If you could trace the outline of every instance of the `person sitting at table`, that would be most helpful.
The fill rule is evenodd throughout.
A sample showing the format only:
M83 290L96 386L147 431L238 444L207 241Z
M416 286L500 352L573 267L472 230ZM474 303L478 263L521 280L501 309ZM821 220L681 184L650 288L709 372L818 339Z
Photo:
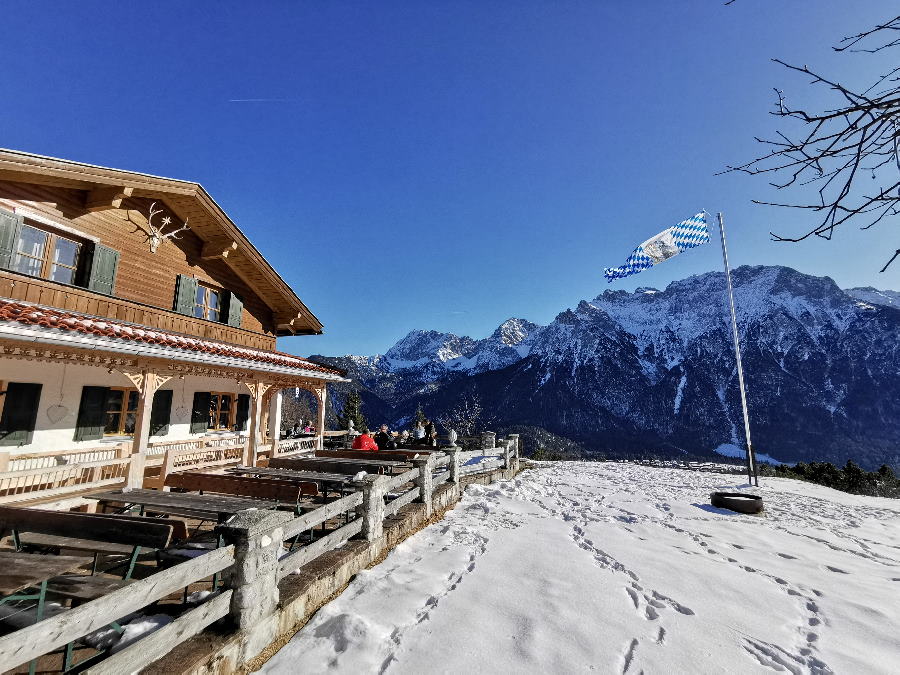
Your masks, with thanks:
M403 430L399 435L397 442L398 447L402 447L406 445L410 442L410 434L408 430Z
M434 423L430 420L426 420L424 430L424 438L421 442L426 445L433 446L437 445L437 432Z
M367 429L364 429L355 439L352 445L352 449L357 450L377 452L379 448L374 439L369 434Z
M374 439L380 450L396 449L397 443L395 442L387 424L382 424L379 431L375 434Z
M290 436L295 437L299 435L301 431L301 426L299 422L298 420L293 426L290 431Z
M413 432L413 436L416 444L422 443L425 436L425 428L424 424L420 421L415 425Z

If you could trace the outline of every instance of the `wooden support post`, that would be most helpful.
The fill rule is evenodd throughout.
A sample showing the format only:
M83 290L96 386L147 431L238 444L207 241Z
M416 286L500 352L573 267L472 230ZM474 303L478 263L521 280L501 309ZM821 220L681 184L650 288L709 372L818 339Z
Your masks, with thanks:
M145 369L139 372L122 372L134 385L138 391L138 404L136 414L136 420L126 486L130 488L139 488L143 487L145 464L150 432L150 419L154 395L157 390L172 377L164 376L149 369ZM166 479L164 474L162 480Z
M388 479L385 475L365 476L362 480L352 482L352 487L363 492L363 502L357 510L362 520L362 528L360 537L368 541L372 541L382 536L383 532L384 508L384 497L386 493L386 484Z
M517 473L520 465L520 434L510 434L508 437L509 441L513 444L512 451L512 467Z
M481 434L481 449L483 450L494 449L496 446L496 433L494 432L486 431Z
M461 449L458 447L450 447L447 451L450 456L449 468L450 474L450 483L454 484L458 484L460 480L460 457Z
M423 458L422 457L411 460L414 467L419 468L419 475L414 482L419 488L419 496L416 501L424 503L425 507L426 518L430 518L432 513L433 472L435 458L433 453Z
M284 526L293 519L293 515L285 511L264 511L248 510L237 513L224 524L217 527L216 532L223 536L227 544L234 544L235 563L223 573L225 585L233 590L230 615L237 626L244 633L242 661L250 660L268 646L278 633L278 621L277 610L279 599L278 583L279 561L284 535Z
M325 415L327 398L327 388L324 384L320 387L317 387L315 392L318 403L317 414L317 423L316 427L317 433L317 450L324 450Z
M271 388L271 384L260 382L246 382L245 384L250 391L250 418L249 437L245 452L243 463L248 466L256 466L257 459L257 455L260 446L260 442L262 414L264 407L264 397L267 391Z
M9 450L0 452L0 472L9 471L10 455Z

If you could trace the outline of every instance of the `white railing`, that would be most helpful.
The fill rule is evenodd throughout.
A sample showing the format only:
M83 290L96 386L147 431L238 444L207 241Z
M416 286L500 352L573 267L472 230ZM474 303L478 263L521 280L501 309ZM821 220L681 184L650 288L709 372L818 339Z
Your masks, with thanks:
M122 444L112 444L104 446L91 448L29 453L25 454L9 454L7 471L15 471L32 469L49 468L57 466L99 461L121 457L121 452L126 446Z
M121 484L126 482L130 458L114 458L104 460L13 471L0 472L0 503L6 503L34 499L62 496L69 493Z

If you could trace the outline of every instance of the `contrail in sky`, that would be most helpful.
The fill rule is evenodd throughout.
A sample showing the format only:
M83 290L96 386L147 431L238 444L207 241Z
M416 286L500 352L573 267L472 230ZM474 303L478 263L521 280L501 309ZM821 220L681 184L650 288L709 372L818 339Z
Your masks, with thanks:
M288 102L290 99L278 98L242 98L240 99L229 99L228 103L229 102Z

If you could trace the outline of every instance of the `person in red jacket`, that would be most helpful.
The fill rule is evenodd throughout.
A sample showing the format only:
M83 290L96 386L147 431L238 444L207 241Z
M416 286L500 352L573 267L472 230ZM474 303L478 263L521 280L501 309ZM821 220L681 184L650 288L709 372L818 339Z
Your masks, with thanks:
M367 430L362 432L359 436L357 436L352 445L352 449L357 450L378 452L379 448L373 438L369 435Z

